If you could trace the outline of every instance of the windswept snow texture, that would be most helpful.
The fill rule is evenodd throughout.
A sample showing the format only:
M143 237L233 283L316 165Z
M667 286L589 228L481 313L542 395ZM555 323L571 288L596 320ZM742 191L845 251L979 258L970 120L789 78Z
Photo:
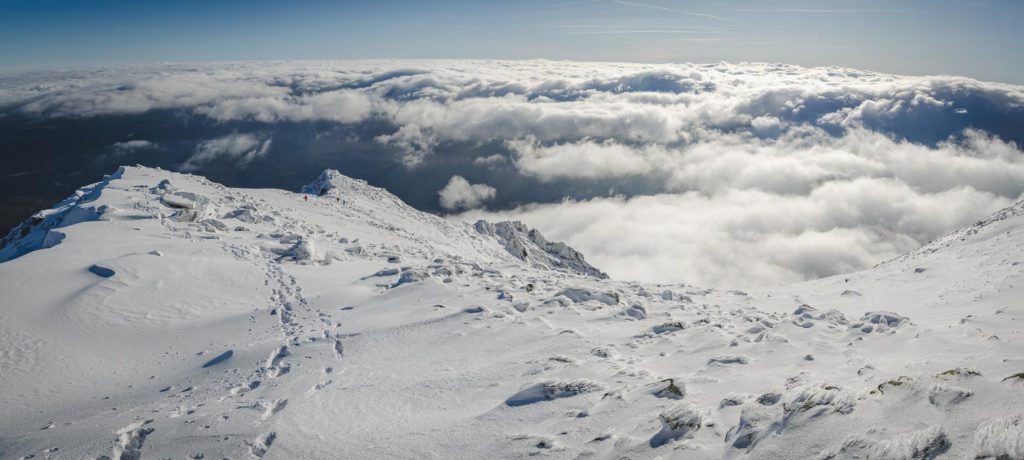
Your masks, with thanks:
M836 67L809 68L765 63L659 65L538 61L410 61L322 61L152 65L0 76L0 150L14 153L5 158L10 175L0 185L0 198L31 192L54 199L71 191L50 192L54 182L67 187L94 180L121 164L141 163L197 173L233 185L295 189L322 169L338 169L387 189L416 208L437 213L466 212L465 220L520 221L576 248L614 278L727 287L751 287L806 280L869 268L1018 201L1024 192L1024 87L953 76L900 76ZM62 166L60 174L39 165L44 162Z
M196 176L128 166L29 221L7 239L0 268L0 458L617 458L1021 458L1024 446L1024 202L871 270L776 288L741 291L608 280L577 253L515 223L472 225L416 211L385 191L329 170L298 193L271 189L231 189Z

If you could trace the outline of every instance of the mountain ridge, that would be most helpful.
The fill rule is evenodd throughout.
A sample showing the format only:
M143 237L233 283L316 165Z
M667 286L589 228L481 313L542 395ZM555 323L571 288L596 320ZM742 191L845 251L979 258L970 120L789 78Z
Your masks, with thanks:
M111 181L121 179L127 171L163 171L162 169L139 166L131 167L122 166L99 182L80 188L71 196L49 209L40 211L14 228L0 240L0 263L18 257L35 250L48 248L59 243L63 238L59 228L84 221L101 219L105 209L84 207L95 199ZM474 227L477 233L497 239L513 256L538 268L570 270L586 275L607 278L605 274L585 261L583 255L563 243L548 242L539 232L520 223L500 222L493 224L480 221ZM451 222L414 209L384 189L369 185L366 181L349 177L336 170L327 169L311 182L300 189L301 193L323 198L333 198L346 206L353 206L369 214L385 205L392 212L416 215L420 221ZM175 190L167 179L152 190L160 193L161 199L179 213L195 213L195 196L183 197ZM252 215L252 209L234 209L225 213L203 212L186 220L194 221L202 217L215 219L234 218ZM174 201L167 203L169 197Z

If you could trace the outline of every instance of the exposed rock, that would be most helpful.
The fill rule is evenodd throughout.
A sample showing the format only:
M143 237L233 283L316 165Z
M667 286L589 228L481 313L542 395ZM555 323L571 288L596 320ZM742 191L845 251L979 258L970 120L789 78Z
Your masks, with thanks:
M564 269L603 279L609 278L606 274L586 262L582 254L562 242L549 242L537 230L529 228L517 221L508 221L493 223L481 220L475 223L474 227L478 233L496 237L505 247L508 252L521 260L544 267Z

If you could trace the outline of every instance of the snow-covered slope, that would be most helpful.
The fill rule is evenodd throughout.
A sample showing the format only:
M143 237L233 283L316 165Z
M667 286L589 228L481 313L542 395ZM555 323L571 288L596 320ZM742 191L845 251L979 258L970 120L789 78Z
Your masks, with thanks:
M163 458L519 458L532 456L618 458L923 458L1024 457L1024 214L1012 211L869 271L755 292L725 291L609 280L575 251L516 223L466 225L416 211L383 190L328 170L301 192L230 189L198 177L145 168L124 168L11 231L0 252L0 458Z

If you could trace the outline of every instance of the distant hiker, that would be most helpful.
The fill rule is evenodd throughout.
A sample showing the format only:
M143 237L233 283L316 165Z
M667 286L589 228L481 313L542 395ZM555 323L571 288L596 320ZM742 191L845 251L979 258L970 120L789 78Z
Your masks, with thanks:
M304 200L308 202L308 195L304 195Z

